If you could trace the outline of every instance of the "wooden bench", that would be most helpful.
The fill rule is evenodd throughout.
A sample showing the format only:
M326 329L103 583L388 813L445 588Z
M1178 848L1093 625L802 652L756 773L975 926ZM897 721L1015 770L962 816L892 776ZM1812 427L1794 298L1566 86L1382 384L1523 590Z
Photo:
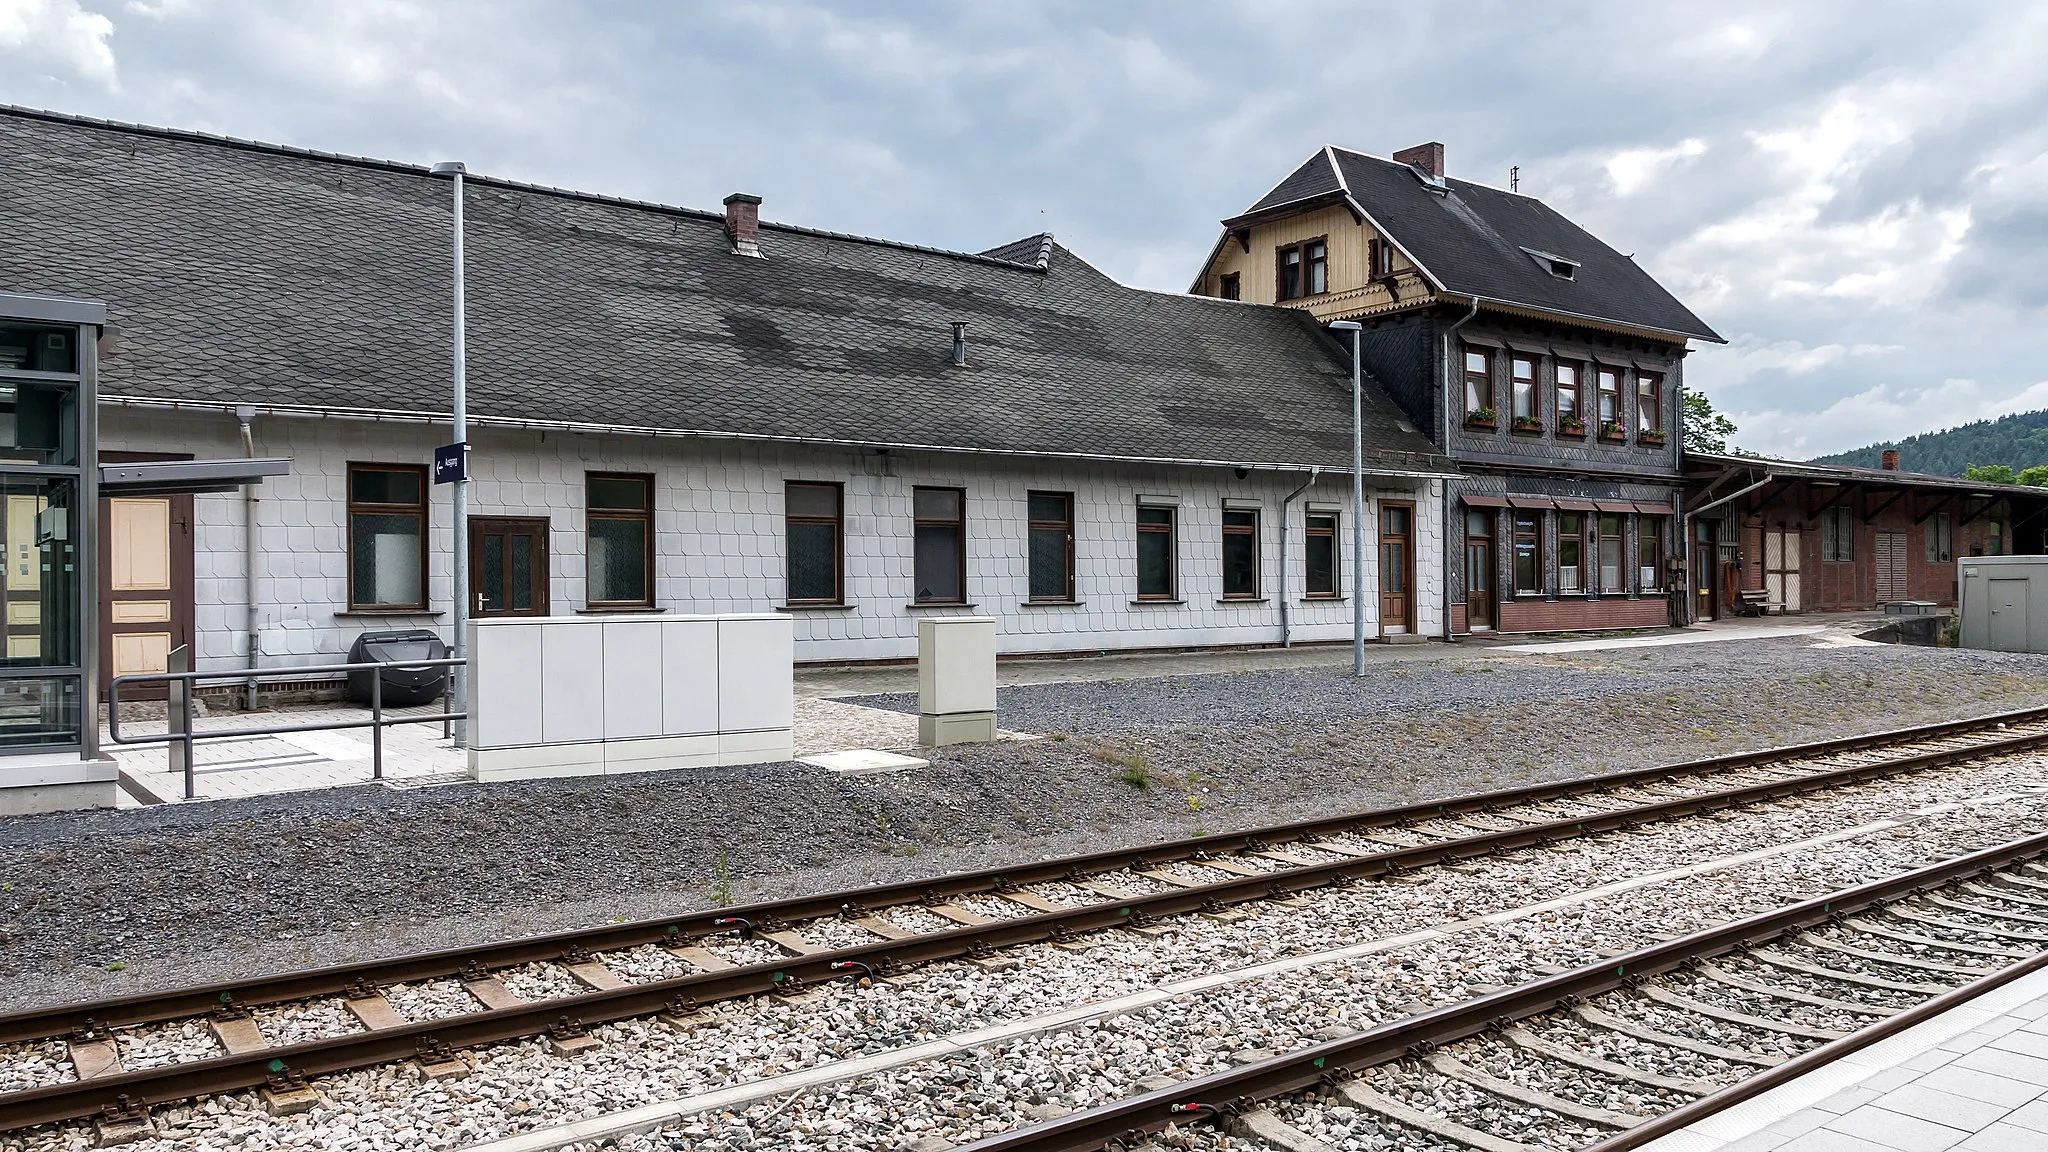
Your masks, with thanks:
M1760 589L1743 589L1738 591L1738 600L1737 607L1741 614L1747 616L1762 616L1768 614L1769 602L1768 591Z

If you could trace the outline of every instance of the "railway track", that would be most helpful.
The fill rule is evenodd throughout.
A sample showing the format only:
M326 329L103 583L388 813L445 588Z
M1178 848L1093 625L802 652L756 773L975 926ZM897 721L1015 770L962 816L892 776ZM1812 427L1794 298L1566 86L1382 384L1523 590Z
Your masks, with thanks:
M1214 1125L1237 1137L1231 1147L1306 1152L1372 1147L1451 1148L1491 1152L1625 1152L2048 965L2048 834L2037 835L1718 927L1280 1055L965 1145L958 1152L1076 1152L1139 1147L1160 1131Z
M1309 890L2048 745L2047 708L1419 805L987 871L211 986L0 1015L0 1054L45 1051L40 1078L0 1095L0 1131L92 1116L114 1133L142 1130L153 1105L262 1085L281 1109L306 1100L306 1077L413 1059L431 1072L466 1072L462 1049L544 1035L563 1052L592 1045L587 1028L600 1022L665 1013L683 1016L714 1000L799 990L825 980L890 975L915 965L1115 928L1147 929L1151 921ZM200 1020L209 1055L166 1060L151 1040L168 1029L190 1034Z

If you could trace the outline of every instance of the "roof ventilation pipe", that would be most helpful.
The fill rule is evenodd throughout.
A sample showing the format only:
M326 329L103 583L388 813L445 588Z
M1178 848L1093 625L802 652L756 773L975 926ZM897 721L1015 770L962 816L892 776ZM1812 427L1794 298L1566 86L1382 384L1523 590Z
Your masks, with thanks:
M952 345L952 362L955 367L966 367L968 363L966 331L968 324L963 321L951 322L953 344Z

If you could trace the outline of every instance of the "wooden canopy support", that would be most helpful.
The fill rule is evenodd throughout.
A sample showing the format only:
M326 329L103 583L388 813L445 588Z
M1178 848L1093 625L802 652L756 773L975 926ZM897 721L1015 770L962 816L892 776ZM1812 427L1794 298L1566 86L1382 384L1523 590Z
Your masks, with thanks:
M1873 524L1876 518L1899 501L1910 495L1911 490L1902 488L1890 498L1867 513L1863 520L1865 524Z
M1929 520L1937 513L1947 508L1955 499L1954 494L1945 494L1932 507L1925 510L1915 517L1913 522L1917 525Z
M1815 520L1823 513L1840 504L1851 495L1860 490L1863 485L1855 483L1844 483L1838 489L1832 499L1807 513L1805 519L1810 520Z
M1959 522L1958 528L1966 526L1981 518L2001 502L2001 498L1995 496L1984 501L1975 512L1969 514Z

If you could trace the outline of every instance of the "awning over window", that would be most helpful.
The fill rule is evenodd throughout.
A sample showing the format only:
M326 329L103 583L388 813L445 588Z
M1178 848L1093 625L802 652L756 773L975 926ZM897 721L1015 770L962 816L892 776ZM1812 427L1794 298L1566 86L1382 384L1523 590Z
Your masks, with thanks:
M237 458L223 460L159 461L106 464L100 466L100 495L108 497L163 495L236 491L245 483L290 474L289 458Z
M1637 511L1637 506L1632 503L1628 503L1608 501L1595 501L1596 506L1599 511L1605 513L1631 513Z
M1555 503L1558 510L1585 512L1591 512L1596 511L1596 506L1592 501L1560 498Z
M1669 505L1635 504L1635 509L1640 515L1667 516L1672 514L1672 509Z
M1518 495L1513 495L1508 498L1509 505L1517 509L1548 509L1556 507L1556 503L1551 497Z
M1508 502L1505 498L1497 496L1472 494L1465 494L1460 497L1466 505L1471 507L1492 508L1503 508L1508 506Z

